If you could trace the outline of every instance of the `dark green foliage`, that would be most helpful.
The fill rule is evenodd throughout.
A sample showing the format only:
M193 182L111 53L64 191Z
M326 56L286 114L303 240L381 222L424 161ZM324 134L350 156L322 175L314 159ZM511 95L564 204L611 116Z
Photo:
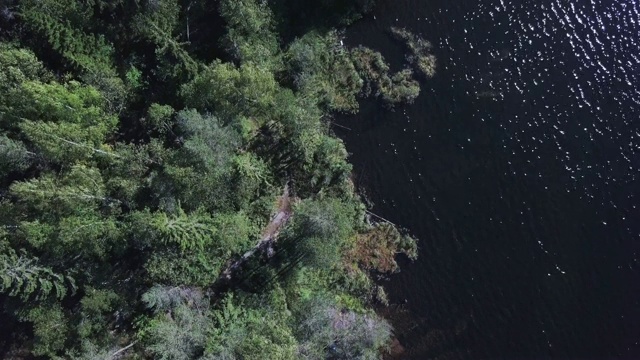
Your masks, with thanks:
M113 75L114 51L112 45L105 40L104 36L85 33L82 28L90 26L87 22L93 14L91 7L73 0L47 0L43 1L27 0L21 2L20 14L24 21L34 30L42 34L53 49L72 65L77 66L87 72L95 72Z
M376 0L318 0L314 1L294 0L271 0L276 10L277 17L280 23L280 33L286 36L297 36L304 35L306 32L316 30L328 31L336 27L343 27L348 25L359 19L374 7Z
M175 35L176 29L178 25L180 9L177 0L155 0L149 1L136 16L133 22L133 27L136 34L153 44L156 58L159 63L158 75L164 79L184 79L197 72L199 65L185 49L187 42Z

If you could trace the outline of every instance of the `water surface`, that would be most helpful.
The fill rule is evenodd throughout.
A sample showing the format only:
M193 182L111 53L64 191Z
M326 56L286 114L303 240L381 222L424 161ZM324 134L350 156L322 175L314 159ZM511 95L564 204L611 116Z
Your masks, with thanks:
M410 230L421 240L419 262L403 265L403 271L386 283L394 303L405 303L412 321L397 331L411 358L628 358L640 358L640 223L638 170L640 166L640 50L640 4L628 0L534 1L494 0L465 1L381 0L374 13L347 30L347 44L364 44L381 51L395 70L404 67L403 48L388 36L389 26L402 26L432 41L440 64L436 77L423 85L422 94L413 105L389 111L372 102L364 103L358 117L339 117L335 121L353 130L336 129L352 154L357 180L376 204L374 212Z

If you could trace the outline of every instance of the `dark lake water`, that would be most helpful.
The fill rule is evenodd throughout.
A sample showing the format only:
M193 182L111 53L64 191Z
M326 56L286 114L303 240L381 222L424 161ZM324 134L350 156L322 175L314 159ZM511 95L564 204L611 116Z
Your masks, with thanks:
M409 358L424 359L484 358L529 359L558 358L608 358L640 359L640 141L640 2L636 0L540 0L536 1L492 0L461 1L441 0L381 0L375 11L346 31L346 44L362 44L380 50L395 70L404 67L403 48L388 36L389 26L403 26L433 42L440 66L435 78L425 83L415 104L389 111L372 102L363 103L361 113L354 117L338 117L335 121L353 130L336 129L352 155L357 181L375 203L373 211L408 230L420 239L420 259L386 281L393 303L406 302L407 319L397 332Z

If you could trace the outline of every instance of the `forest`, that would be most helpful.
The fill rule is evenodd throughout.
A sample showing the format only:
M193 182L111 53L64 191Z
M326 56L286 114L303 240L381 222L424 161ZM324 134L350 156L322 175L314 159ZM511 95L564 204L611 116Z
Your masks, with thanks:
M344 46L341 30L373 8L373 0L363 0L1 0L0 5L0 359L379 359L386 353L393 328L372 309L388 302L384 289L373 282L373 275L397 271L396 254L416 258L417 241L384 221L374 221L355 184L345 145L332 133L332 114L357 112L360 97L377 97L390 107L413 100L419 95L421 77L430 77L436 65L428 43L399 28L391 33L409 49L407 68L393 74L381 54L369 48Z

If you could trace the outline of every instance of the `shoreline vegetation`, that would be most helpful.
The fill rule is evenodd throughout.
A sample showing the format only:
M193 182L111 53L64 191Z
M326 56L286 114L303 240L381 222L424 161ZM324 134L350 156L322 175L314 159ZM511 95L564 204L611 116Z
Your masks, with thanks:
M380 53L363 47L346 48L336 27L344 27L372 8L373 1L325 0L302 7L292 0L148 0L142 1L8 0L0 18L0 358L10 359L378 359L391 347L392 327L373 310L374 304L388 305L387 293L371 279L374 274L397 272L396 255L417 256L417 241L386 221L374 221L355 188L345 146L330 130L332 112L357 113L359 97L377 96L389 107L414 101L421 88L410 67L393 74ZM404 30L394 32L410 49L409 64L431 77L436 63L425 42Z
M431 52L433 47L431 43L414 34L403 28L391 27L390 31L393 37L404 42L409 52L406 56L407 61L426 78L430 78L434 76L436 72L436 57Z

